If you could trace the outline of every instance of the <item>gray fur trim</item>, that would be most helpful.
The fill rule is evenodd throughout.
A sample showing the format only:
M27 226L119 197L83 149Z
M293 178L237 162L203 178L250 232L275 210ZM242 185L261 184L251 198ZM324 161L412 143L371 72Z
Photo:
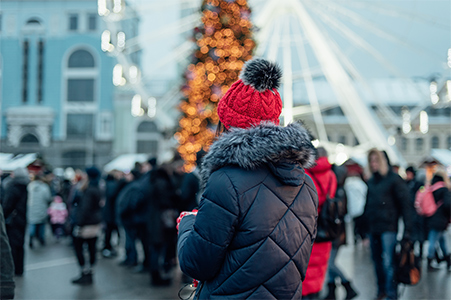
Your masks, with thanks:
M202 187L204 187L212 172L222 167L229 165L235 165L248 170L256 169L260 166L271 162L275 163L288 160L299 164L305 168L309 168L315 164L315 149L310 140L310 133L300 122L290 124L285 127L279 126L267 122L247 129L232 128L230 132L225 133L214 142L203 159L200 173L202 181Z
M280 80L282 76L282 72L279 66L275 63L266 60L261 58L254 58L243 65L242 71L240 75L240 78L245 85L249 85L259 92L263 92L267 90L277 89L280 85Z

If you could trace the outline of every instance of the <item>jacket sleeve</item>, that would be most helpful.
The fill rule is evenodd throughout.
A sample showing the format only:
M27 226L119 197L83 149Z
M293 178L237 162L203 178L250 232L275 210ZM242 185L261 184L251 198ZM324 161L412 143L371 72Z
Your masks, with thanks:
M15 282L14 281L14 267L13 260L9 243L8 238L5 227L5 222L1 205L0 208L0 250L1 254L0 267L0 299L13 299L14 297Z
M415 210L413 204L410 200L410 192L407 185L403 179L399 175L395 175L394 185L393 188L395 196L400 208L404 223L405 227L404 233L408 235L413 232L412 231L414 227L414 220Z
M233 184L225 172L218 170L211 175L207 183L205 191L202 198L197 216L187 216L182 219L179 226L178 255L181 269L184 273L200 281L206 281L214 278L217 273L220 269L224 260L228 247L235 233L235 229L238 221L239 210L237 193Z
M5 221L15 209L17 204L17 199L20 197L19 192L16 187L12 184L10 184L6 189L6 191L4 195L3 203L2 203L4 215Z

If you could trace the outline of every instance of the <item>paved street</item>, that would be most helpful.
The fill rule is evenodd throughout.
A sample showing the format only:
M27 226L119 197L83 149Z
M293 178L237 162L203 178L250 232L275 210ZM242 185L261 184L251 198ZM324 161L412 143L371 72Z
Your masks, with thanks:
M120 258L112 259L102 258L100 254L94 278L95 282L93 286L77 286L70 283L71 279L77 276L79 271L72 248L68 245L68 241L57 242L49 236L47 247L42 247L36 244L33 250L26 248L26 268L23 277L16 278L16 299L148 299L178 299L177 294L181 286L180 281L180 272L176 272L176 278L170 287L151 287L148 274L136 274L130 269L118 266ZM354 299L372 299L376 292L373 268L371 263L369 250L360 245L356 247L349 245L341 248L337 260L339 265L349 277L353 278L353 282L360 295ZM417 286L405 288L400 299L451 299L451 272L446 272L444 262L440 270L432 272L423 271L423 278ZM344 299L344 291L340 289L339 299Z

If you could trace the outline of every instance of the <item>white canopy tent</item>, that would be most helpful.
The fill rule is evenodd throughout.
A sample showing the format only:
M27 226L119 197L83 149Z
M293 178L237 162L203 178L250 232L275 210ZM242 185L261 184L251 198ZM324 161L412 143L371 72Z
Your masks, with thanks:
M37 159L37 155L36 153L24 154L20 154L16 156L12 157L14 156L11 154L4 153L0 153L0 170L8 172L11 172L18 168L25 168L27 167L31 164Z
M131 171L133 169L136 162L142 163L148 160L148 156L149 158L148 154L124 154L117 157L108 163L104 166L104 170L105 172L109 172L113 170L118 170L127 173Z

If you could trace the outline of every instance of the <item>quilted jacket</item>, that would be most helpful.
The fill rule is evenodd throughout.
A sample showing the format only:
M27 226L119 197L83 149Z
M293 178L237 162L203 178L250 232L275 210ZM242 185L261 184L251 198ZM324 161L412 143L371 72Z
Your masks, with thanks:
M308 132L298 123L282 127L267 123L248 129L233 129L215 141L204 159L201 172L202 182L206 184L201 200L197 216L190 215L183 218L179 227L178 255L181 269L186 274L201 281L196 297L200 299L301 299L302 287L316 231L316 225L318 201L316 189L310 177L305 174L304 169L314 164L314 149L310 142Z

